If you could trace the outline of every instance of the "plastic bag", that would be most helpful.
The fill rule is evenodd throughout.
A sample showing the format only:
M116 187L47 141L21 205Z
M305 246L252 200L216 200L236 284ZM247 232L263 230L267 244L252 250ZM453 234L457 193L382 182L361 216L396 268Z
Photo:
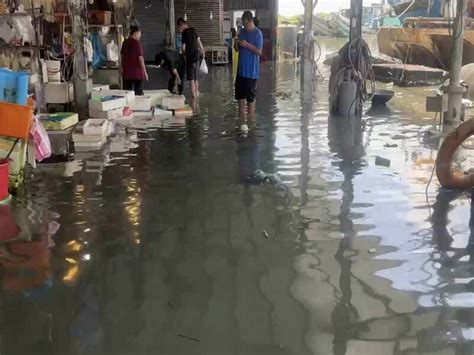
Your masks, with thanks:
M12 21L13 25L13 30L15 35L17 39L21 39L23 43L28 43L32 45L36 45L35 31L32 24L32 16L20 16L18 17L14 17Z
M51 145L48 134L41 123L37 117L34 117L33 123L30 129L30 138L33 143L35 153L35 157L38 162L40 162L45 159L50 157L52 153Z
M92 41L88 38L86 40L86 52L88 61L90 64L93 60L93 55L94 53Z
M199 70L200 74L207 75L209 71L208 72L208 67L206 62L204 58L201 63L200 68Z
M104 54L103 47L99 36L98 33L92 33L88 36L92 43L94 52L93 55L92 65L92 69L97 69L101 67L106 58Z
M107 44L106 49L107 53L107 57L108 61L117 62L118 62L119 58L119 50L117 44L112 40L111 42Z
M14 33L11 27L5 22L4 22L0 24L0 38L4 40L6 43L10 43L13 39L14 37Z

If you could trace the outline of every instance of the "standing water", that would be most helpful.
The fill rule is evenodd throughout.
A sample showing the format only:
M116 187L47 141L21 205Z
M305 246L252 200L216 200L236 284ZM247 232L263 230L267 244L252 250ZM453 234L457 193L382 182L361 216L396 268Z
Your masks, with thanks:
M440 138L424 135L434 120L411 113L424 98L404 91L387 108L368 109L361 121L329 117L327 70L309 99L301 92L298 66L292 63L264 64L258 99L258 130L246 138L234 134L237 113L230 68L214 68L205 79L196 117L161 129L140 127L114 139L102 153L77 156L75 163L39 169L28 180L26 188L10 206L0 206L1 240L18 239L1 245L1 316L0 353L8 355L31 354L164 354L241 355L258 354L474 354L474 279L472 269L471 195L438 191L435 180L426 194ZM278 183L255 184L251 177L257 169L278 178ZM458 163L469 166L469 155L461 151ZM377 156L390 160L389 167L374 164Z

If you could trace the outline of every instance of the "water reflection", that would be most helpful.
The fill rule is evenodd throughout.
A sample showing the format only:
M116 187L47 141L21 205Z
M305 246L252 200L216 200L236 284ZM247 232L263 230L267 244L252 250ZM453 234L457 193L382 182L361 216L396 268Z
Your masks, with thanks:
M239 136L237 139L239 168L239 175L241 183L247 183L249 179L254 173L258 169L260 169L259 164L258 145L256 133L252 133L247 137L243 137Z
M346 354L347 350L348 342L353 332L353 323L357 318L357 310L351 302L352 294L352 290L351 286L352 278L351 270L352 260L350 256L347 252L352 250L353 239L357 234L350 216L351 208L354 198L354 193L353 178L358 173L361 166L360 160L363 155L362 134L362 122L360 117L354 117L350 118L342 117L330 117L328 124L328 129L329 145L332 152L336 153L340 160L338 167L343 174L344 178L341 188L343 192L339 218L341 229L343 235L336 253L335 258L340 265L339 292L338 300L332 314L332 318L334 329L334 341L333 354L340 355Z
M21 266L28 254L20 250L20 260L3 261L11 290L0 292L4 306L1 318L6 330L0 337L0 351L6 355L39 352L51 354L228 354L236 350L243 354L410 354L443 351L449 354L470 354L473 337L471 244L472 238L472 203L464 194L440 192L430 220L426 203L425 188L436 152L436 145L424 145L420 127L408 113L393 108L370 109L361 121L329 116L327 81L317 81L315 95L308 95L296 74L298 65L264 65L259 89L258 130L247 138L234 135L236 108L232 100L232 82L226 69L216 67L199 102L198 115L192 119L146 120L114 137L104 151L82 156L79 169L65 177L49 170L31 177L31 198L0 211L1 238L16 243L1 243L7 252L15 251L18 235L23 231L38 257ZM258 169L279 175L290 192L284 196L273 186L250 185L246 178ZM375 166L374 157L380 155L392 161L390 167Z

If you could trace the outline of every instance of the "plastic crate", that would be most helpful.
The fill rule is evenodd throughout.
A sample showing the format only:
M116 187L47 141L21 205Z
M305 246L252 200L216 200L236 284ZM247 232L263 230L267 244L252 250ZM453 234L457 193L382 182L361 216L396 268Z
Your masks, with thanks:
M95 10L89 12L89 22L90 24L103 25L111 25L112 21L112 12L110 11L99 11Z
M26 72L16 72L5 69L0 69L0 101L4 101L14 103L21 105L26 105L28 97L29 74Z
M33 112L33 106L26 106L14 104L6 102L0 102L0 136L12 137L26 140L28 137L30 126L32 122Z

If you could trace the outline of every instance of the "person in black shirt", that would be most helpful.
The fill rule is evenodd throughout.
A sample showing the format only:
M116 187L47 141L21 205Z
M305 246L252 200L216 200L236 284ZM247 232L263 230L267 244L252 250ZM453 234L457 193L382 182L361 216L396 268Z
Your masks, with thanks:
M174 93L176 84L178 84L178 94L182 96L184 89L184 85L185 63L183 56L176 52L171 50L167 50L159 53L155 58L155 64L167 70L169 74L168 89L171 93Z
M201 58L204 58L205 54L203 46L199 36L194 28L188 26L187 22L181 17L177 22L178 31L182 33L182 48L186 61L186 72L188 81L190 81L191 93L193 97L197 97L199 94L199 87L198 76Z

